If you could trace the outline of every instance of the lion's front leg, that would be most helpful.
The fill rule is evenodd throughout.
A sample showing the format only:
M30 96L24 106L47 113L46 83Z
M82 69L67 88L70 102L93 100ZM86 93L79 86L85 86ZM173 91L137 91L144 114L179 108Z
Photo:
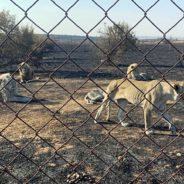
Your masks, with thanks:
M111 106L111 102L112 104L111 100L109 100L106 105L107 111L106 121L110 121L110 116Z
M169 126L169 131L170 129L172 133L175 134L176 134L176 130L177 130L173 123L173 121L171 115L167 112L163 114L163 119L167 122Z
M9 90L8 89L7 90L5 86L4 89L1 90L1 94L2 96L3 102L8 102L10 99L11 95Z
M144 118L145 128L145 132L147 135L152 134L153 134L153 130L151 126L151 117L152 119L151 115L152 117L152 112L149 108L145 107L144 110Z
M176 128L173 122L171 115L167 112L166 112L162 114L161 114L163 119L167 124L168 122L169 130L174 134L176 134L177 129Z
M166 110L166 106L165 105L161 105L156 111L158 115L159 113L160 117L161 115L163 119L168 125L169 127L169 131L170 129L172 133L175 134L176 132L176 127L174 125L172 117L168 112L163 112Z

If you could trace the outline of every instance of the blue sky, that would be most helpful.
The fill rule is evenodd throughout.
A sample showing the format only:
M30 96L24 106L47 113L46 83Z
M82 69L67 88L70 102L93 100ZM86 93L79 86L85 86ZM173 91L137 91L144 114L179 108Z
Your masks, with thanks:
M50 0L39 0L32 8L28 10L28 17L34 21L38 25L43 29L42 30L37 27L26 18L20 23L20 26L27 24L32 26L36 33L44 33L43 30L45 30L47 32L51 31L52 34L84 35L86 34L74 25L67 17L53 30L52 29L65 17L65 13L60 9ZM108 25L112 25L112 23L107 17L96 27L92 31L91 29L96 25L103 19L105 14L103 10L96 6L92 0L79 0L73 8L68 11L68 16L79 26L86 32L91 31L89 35L94 36L98 36L100 28L102 31L104 24ZM175 23L183 17L183 12L174 5L171 0L160 0L154 7L147 12L147 15L150 20L164 32L168 31ZM140 20L144 17L144 13L141 9L140 9L130 0L119 0L107 13L108 17L115 22L124 22L128 23L131 28ZM160 31L158 31L145 17L143 21L134 28L133 31L137 36L141 36L145 37L150 36L154 36L159 37L163 35ZM23 11L15 5L9 0L0 0L0 9L9 10L11 14L16 15L16 22L20 21L25 15ZM180 37L184 38L184 19L179 24L166 34L167 38L174 37ZM142 9L147 10L157 0L134 0ZM53 0L66 11L77 0ZM37 0L14 0L22 9L26 10ZM111 5L118 0L95 0L104 10L108 10ZM173 0L177 4L184 10L184 0Z

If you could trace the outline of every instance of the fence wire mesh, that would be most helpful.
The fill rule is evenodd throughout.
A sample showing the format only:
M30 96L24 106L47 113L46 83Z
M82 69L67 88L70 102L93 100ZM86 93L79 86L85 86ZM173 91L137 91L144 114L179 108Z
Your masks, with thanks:
M39 30L43 32L43 38L21 61L31 64L35 69L35 74L38 80L28 83L22 83L17 78L17 73L21 67L12 68L18 63L17 58L9 64L4 63L7 58L1 56L1 72L11 72L12 80L16 81L19 93L27 95L32 98L25 103L7 102L2 100L0 104L1 108L0 127L0 183L103 183L107 184L140 183L148 183L152 184L163 183L184 183L184 169L183 158L184 154L183 137L183 108L181 99L169 105L165 111L158 117L154 116L153 125L156 130L160 130L161 134L149 135L145 134L143 113L139 107L140 103L135 105L128 104L126 110L122 109L125 113L124 120L131 123L131 127L123 127L120 123L113 121L94 124L95 115L101 104L86 104L83 96L93 88L99 88L105 92L107 86L112 79L125 78L134 85L127 77L126 69L129 64L137 62L137 67L155 76L159 83L163 81L171 85L171 80L183 80L183 42L179 42L166 38L168 34L184 20L184 10L177 1L168 0L177 11L181 12L181 17L165 32L149 17L149 12L159 4L161 0L153 1L149 7L143 8L138 1L130 0L133 6L141 11L143 15L110 50L103 50L91 34L106 19L121 30L119 26L110 15L110 10L117 6L120 0L113 1L109 8L104 8L102 2L94 0L88 1L103 13L103 17L88 31L70 15L71 10L79 4L80 0L72 1L68 8L62 6L62 2L51 0L49 4L61 12L61 20L47 32L31 16L31 11L34 7L39 5L39 0L32 1L29 7L24 9L18 1L10 0L12 6L20 10L23 14L22 18L8 31L0 26L0 31L4 36L0 43L1 51L8 42L18 49L22 46L12 35L17 28L24 20L28 20ZM129 39L128 34L146 20L160 33L161 37L154 41L140 41L136 45ZM51 33L66 20L79 30L84 36L77 41L71 40L67 44L63 39L59 40ZM133 51L127 51L123 56L122 61L118 63L112 59L111 55L125 40L134 47ZM170 111L174 118L177 134L173 135L167 134L167 128L161 121L162 115ZM43 53L45 57L34 59L34 54L48 42L55 47L54 51L47 50ZM104 55L101 61L93 56L94 52L99 51ZM112 116L116 113L117 107L122 108L113 101ZM5 90L11 81L0 89ZM45 15L48 22L52 21ZM31 101L37 99L36 103Z

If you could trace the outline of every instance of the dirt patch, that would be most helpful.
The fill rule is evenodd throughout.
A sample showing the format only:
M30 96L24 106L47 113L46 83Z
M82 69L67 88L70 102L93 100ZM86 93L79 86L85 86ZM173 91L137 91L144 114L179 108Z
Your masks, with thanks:
M143 116L141 108L137 107L129 113L130 119L125 119L133 125L127 129L117 123L116 115L117 107L114 105L112 116L113 121L109 123L105 122L94 124L93 119L95 111L100 104L92 105L85 104L83 98L88 90L96 87L95 83L99 84L104 90L110 79L105 80L94 78L94 82L85 78L63 79L65 78L55 78L49 80L48 83L42 82L29 83L24 85L33 93L37 92L35 97L48 99L48 102L24 104L10 103L6 104L0 103L1 112L0 121L0 129L1 133L0 140L0 183L6 184L25 183L61 183L66 184L68 174L74 171L80 173L84 172L94 178L96 182L107 184L136 183L154 184L163 182L168 180L169 184L184 182L184 171L182 167L184 152L184 142L182 136L172 136L154 135L149 137L144 134ZM170 111L174 118L175 124L179 130L183 129L184 112L179 102ZM161 121L155 125L155 128L167 129L166 125ZM22 86L19 92L22 94L32 95L26 91ZM80 181L77 183L90 183L87 181ZM158 120L154 114L154 123ZM128 109L133 107L129 104ZM104 112L102 119L106 116Z

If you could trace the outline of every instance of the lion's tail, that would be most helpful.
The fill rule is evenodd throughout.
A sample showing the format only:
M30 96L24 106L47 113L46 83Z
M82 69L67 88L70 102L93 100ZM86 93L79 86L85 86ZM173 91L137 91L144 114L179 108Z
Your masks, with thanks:
M116 89L117 91L118 85L116 80L112 80L114 81L111 81L107 87L105 94L104 92L105 95L103 96L105 96L102 103L105 105L108 105L109 100L112 100L113 98L113 93Z

